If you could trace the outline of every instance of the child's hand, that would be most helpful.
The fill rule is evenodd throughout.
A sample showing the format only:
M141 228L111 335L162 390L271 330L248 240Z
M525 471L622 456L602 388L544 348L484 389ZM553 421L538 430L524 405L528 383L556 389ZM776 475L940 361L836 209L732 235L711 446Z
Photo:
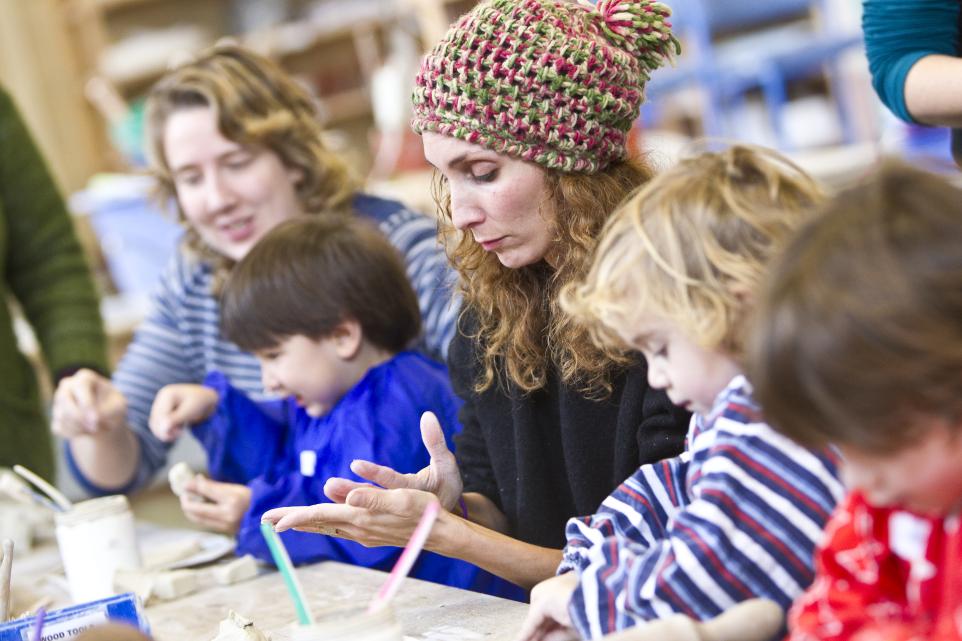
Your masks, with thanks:
M179 437L187 425L197 423L209 417L216 407L219 397L215 391L201 385L191 384L173 384L166 386L159 391L153 403L149 420L150 429L156 437L165 442L172 442Z
M518 641L559 641L576 640L580 638L571 626L568 606L572 595L578 583L578 575L574 572L569 572L543 581L535 586L531 593L531 605L518 637Z
M186 517L193 522L212 530L230 535L236 535L244 516L251 506L251 490L245 485L215 481L199 474L186 484L185 491L181 496L181 507ZM203 497L204 501L198 501L190 495Z

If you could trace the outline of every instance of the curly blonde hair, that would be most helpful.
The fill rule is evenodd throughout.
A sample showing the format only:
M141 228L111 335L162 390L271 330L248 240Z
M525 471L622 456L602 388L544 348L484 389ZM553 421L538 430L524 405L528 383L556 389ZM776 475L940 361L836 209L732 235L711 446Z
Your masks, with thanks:
M208 107L214 112L220 133L231 141L269 150L277 155L286 167L298 170L301 177L295 185L295 192L304 213L347 212L356 184L347 166L337 155L324 148L317 106L309 93L273 62L245 48L231 44L220 44L210 48L166 74L150 91L147 101L148 154L152 173L157 180L159 195L166 201L174 199L181 222L185 221L163 145L166 122L174 112L185 109ZM188 248L214 265L216 273L223 277L233 264L231 260L207 246L188 224L185 241Z
M750 299L776 253L824 197L821 188L801 169L775 151L738 144L720 152L702 154L683 161L651 180L614 213L606 226L586 277L569 285L562 294L562 308L591 329L587 330L598 345L628 348L627 338L642 316L652 315L669 320L706 349L719 349L738 358L743 351L744 327Z
M460 289L464 299L463 313L476 315L478 325L470 337L481 345L483 373L474 388L480 393L495 384L503 386L510 382L525 393L540 389L546 384L550 368L555 367L564 382L572 384L588 395L605 396L611 389L610 379L614 370L632 363L633 359L622 350L599 346L593 342L586 328L561 309L558 297L563 285L584 276L601 230L608 216L631 191L651 177L651 170L641 160L629 159L614 163L596 174L570 174L555 170L544 170L547 196L542 208L552 211L555 219L553 245L550 251L554 265L550 268L544 261L520 268L505 268L494 253L486 251L469 236L456 230L451 221L450 196L443 176L436 174L434 195L441 211L440 230L450 261L459 274Z

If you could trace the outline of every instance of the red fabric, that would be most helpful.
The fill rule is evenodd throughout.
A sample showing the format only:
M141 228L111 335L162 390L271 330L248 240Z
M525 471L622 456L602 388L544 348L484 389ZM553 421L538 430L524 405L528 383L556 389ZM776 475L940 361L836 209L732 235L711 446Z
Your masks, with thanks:
M791 610L789 617L790 641L917 641L962 639L962 534L959 527L959 517L931 518L892 508L876 508L868 504L860 494L852 494L840 505L826 529L825 538L816 556L816 580Z

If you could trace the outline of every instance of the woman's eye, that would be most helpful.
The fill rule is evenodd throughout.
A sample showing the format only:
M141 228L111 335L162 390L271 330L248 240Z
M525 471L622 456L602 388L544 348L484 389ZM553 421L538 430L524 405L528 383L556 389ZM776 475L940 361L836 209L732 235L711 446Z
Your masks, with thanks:
M174 180L178 185L195 186L201 182L201 175L198 173L180 173L175 176Z
M472 173L471 178L477 182L483 182L485 183L494 181L497 177L498 173L498 169L493 169L485 173Z
M253 156L247 155L241 156L234 156L228 159L227 166L233 169L239 169L247 167L251 162L253 160Z

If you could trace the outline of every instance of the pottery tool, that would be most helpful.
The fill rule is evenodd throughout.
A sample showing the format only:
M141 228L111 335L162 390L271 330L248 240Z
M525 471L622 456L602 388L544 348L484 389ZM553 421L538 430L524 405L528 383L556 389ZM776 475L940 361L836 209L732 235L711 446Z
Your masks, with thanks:
M71 509L73 505L71 501L58 490L49 483L28 469L20 465L14 465L12 470L28 481L45 494L65 511Z
M12 540L7 539L2 542L0 557L0 623L7 621L11 613L11 583L14 545Z
M0 494L4 494L10 498L22 504L35 504L57 512L64 512L63 508L53 502L45 496L40 494L32 489L23 479L9 471L2 471L0 474Z
M276 565L282 576L295 607L299 623L303 625L314 625L314 619L308 607L300 584L294 571L293 565L286 549L278 534L274 531L272 523L262 522L260 527Z
M425 509L415 529L388 577L367 609L368 613L376 612L387 605L397 592L403 579L408 575L423 547L440 510L440 504L436 501L432 501Z
M34 625L34 630L32 638L32 641L42 641L42 634L46 613L46 609L42 607L38 609Z

